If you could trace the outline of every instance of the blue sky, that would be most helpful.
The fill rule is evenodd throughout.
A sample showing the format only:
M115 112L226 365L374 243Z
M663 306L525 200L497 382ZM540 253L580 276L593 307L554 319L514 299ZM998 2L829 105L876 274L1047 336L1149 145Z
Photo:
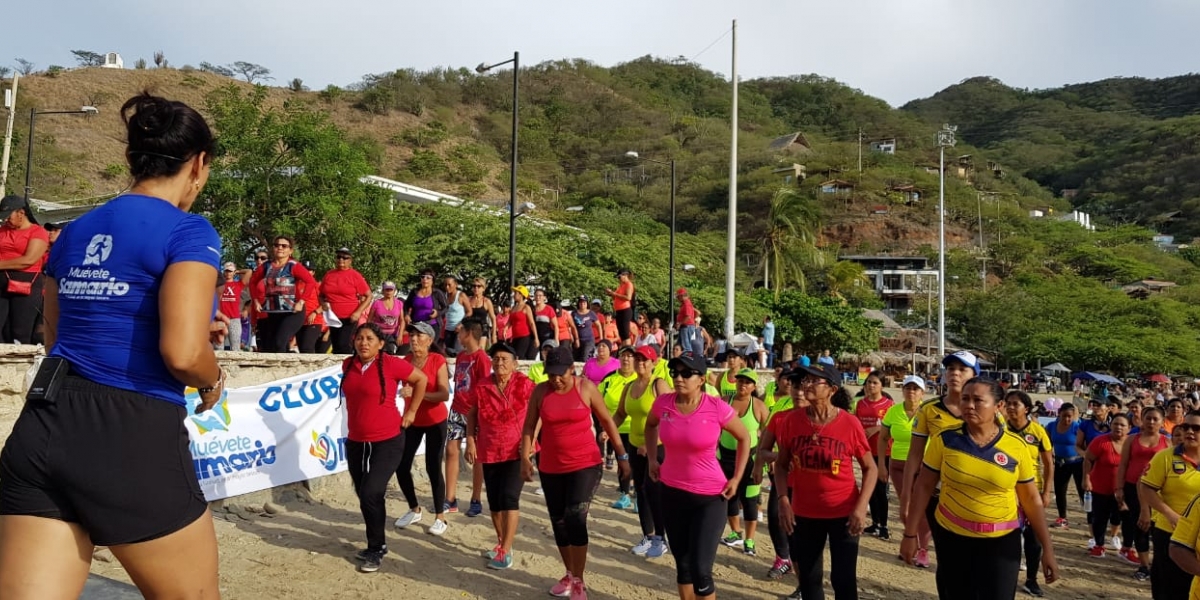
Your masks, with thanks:
M737 0L662 0L583 2L576 0L446 0L427 2L372 0L212 0L196 3L131 0L14 0L3 12L7 23L0 47L0 62L11 64L16 56L32 60L40 67L75 64L69 50L119 51L129 66L161 49L172 65L249 61L269 67L280 85L297 76L312 88L353 83L363 75L404 67L467 66L503 60L519 49L524 65L564 58L584 58L605 66L647 55L693 58L707 68L726 74L731 70L729 36L712 45L739 19L739 74L743 78L813 73L837 79L896 105L928 95L969 77L988 74L1016 87L1043 88L1116 76L1162 77L1190 72L1200 51L1200 0Z

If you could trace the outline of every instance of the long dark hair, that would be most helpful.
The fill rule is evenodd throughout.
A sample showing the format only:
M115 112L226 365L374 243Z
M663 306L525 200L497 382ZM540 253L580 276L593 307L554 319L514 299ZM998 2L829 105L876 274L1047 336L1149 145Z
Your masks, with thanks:
M386 384L383 364L386 354L381 350L375 359L380 388L380 404L384 404L387 400ZM355 329L354 338L356 338L362 331L367 330L371 331L376 337L382 341L387 341L380 327L374 323L368 322L360 325ZM361 359L355 354L354 359L357 359L361 365Z
M845 386L838 386L837 390L832 396L830 400L831 405L848 412L851 410L852 398Z

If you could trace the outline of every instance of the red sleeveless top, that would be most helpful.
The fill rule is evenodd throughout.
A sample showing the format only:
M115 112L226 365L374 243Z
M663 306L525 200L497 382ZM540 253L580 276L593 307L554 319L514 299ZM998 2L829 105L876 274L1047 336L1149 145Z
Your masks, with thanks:
M602 459L593 428L591 407L585 403L579 390L580 381L577 377L575 385L564 394L555 393L548 385L541 403L539 415L542 421L541 438L542 447L539 459L539 470L552 474L568 473L600 465Z
M533 335L529 327L528 317L523 309L519 311L514 311L510 313L510 317L509 324L511 339L517 339Z
M1139 481L1151 459L1158 452L1168 447L1168 435L1159 435L1159 442L1156 446L1148 448L1142 445L1140 441L1140 435L1131 435L1127 443L1132 444L1130 451L1130 458L1125 475L1124 483L1135 484Z

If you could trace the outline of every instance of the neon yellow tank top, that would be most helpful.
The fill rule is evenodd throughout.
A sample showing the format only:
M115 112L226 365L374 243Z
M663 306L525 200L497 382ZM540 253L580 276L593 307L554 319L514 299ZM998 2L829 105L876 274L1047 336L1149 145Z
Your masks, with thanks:
M754 413L754 402L752 397L744 414L739 416L739 418L745 426L749 434L751 448L755 448L758 444L759 430L760 425ZM719 445L728 450L736 450L737 446L737 440L731 434L723 429L719 438Z
M629 418L629 439L632 445L639 448L645 446L646 442L644 435L647 416L651 409L656 398L654 381L653 379L640 396L634 398L631 394L625 398L625 411ZM632 382L625 388L632 392ZM659 444L661 445L661 438Z

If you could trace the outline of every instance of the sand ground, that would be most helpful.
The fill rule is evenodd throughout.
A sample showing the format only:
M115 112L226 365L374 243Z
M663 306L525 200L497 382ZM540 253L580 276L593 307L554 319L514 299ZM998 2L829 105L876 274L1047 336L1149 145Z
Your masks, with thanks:
M223 597L231 599L304 598L350 599L403 597L415 600L542 598L563 571L553 540L542 496L534 495L535 484L527 484L522 500L522 520L515 546L514 568L501 572L488 570L481 553L493 545L494 535L487 514L471 519L462 514L450 515L450 530L441 539L425 533L432 517L401 532L389 527L388 542L392 552L385 558L382 570L371 575L356 572L352 555L363 545L364 531L348 476L341 474L320 488L311 502L298 499L284 503L286 511L276 515L257 514L237 509L216 514ZM664 600L676 598L673 561L670 555L654 560L635 557L627 550L641 537L636 514L608 506L617 496L615 471L607 471L590 518L591 543L587 579L590 597L596 600ZM1079 526L1070 530L1051 530L1064 580L1046 588L1048 598L1119 599L1149 598L1149 585L1131 579L1132 568L1114 558L1090 559L1084 551L1088 534ZM936 598L933 572L907 567L896 558L900 536L893 493L891 513L893 540L862 539L858 569L860 599L923 600ZM794 589L795 580L769 581L764 577L774 557L765 523L759 528L757 558L720 547L715 571L720 599L780 598ZM118 563L97 560L91 571L123 582L129 579ZM388 495L389 521L399 516L406 507L394 482ZM470 487L468 470L459 492L464 511ZM0 419L10 427L15 407L0 407ZM1085 523L1072 493L1073 523ZM417 485L423 504L430 504L427 486Z

